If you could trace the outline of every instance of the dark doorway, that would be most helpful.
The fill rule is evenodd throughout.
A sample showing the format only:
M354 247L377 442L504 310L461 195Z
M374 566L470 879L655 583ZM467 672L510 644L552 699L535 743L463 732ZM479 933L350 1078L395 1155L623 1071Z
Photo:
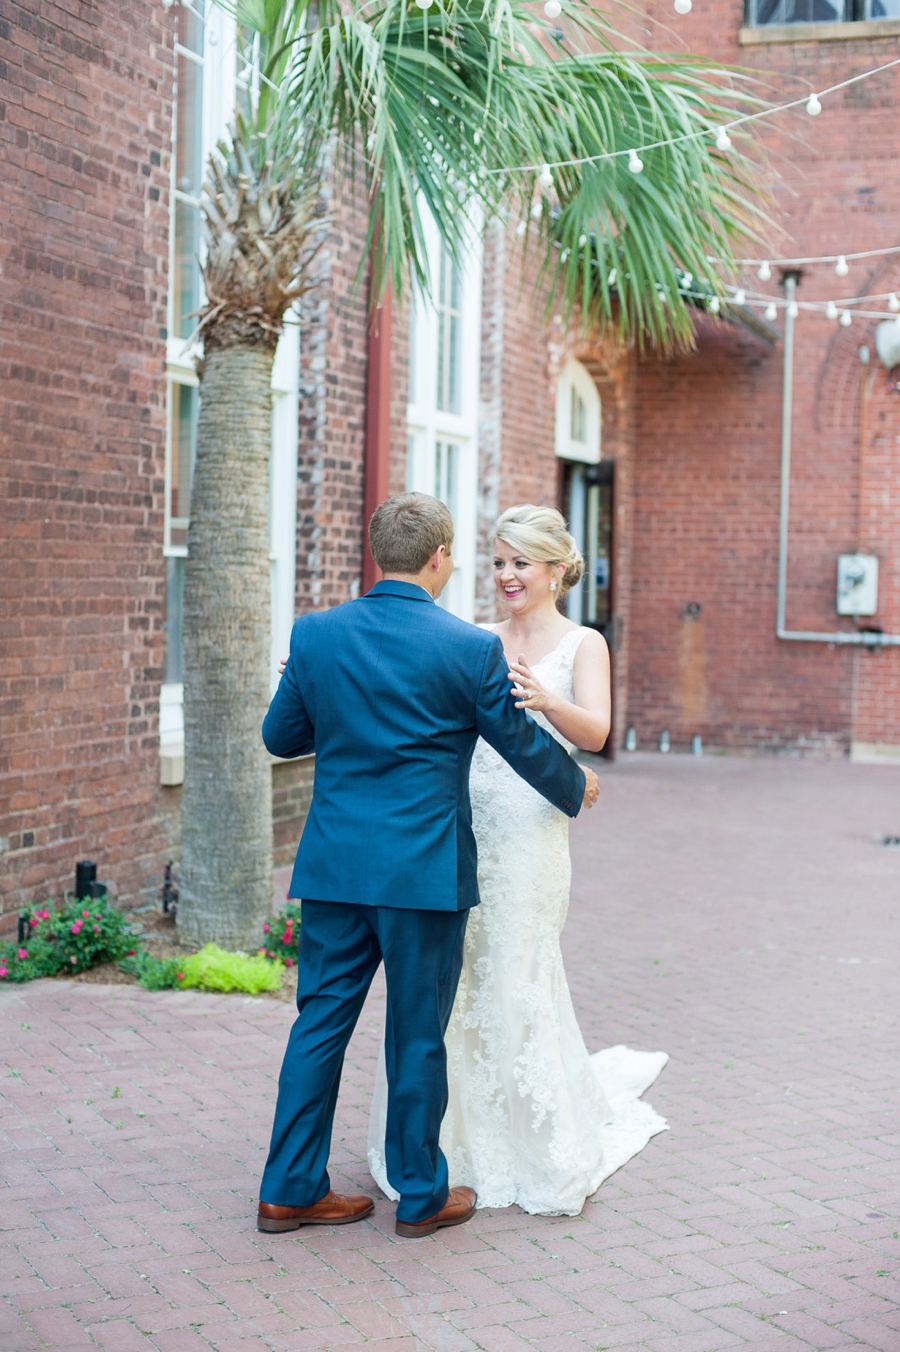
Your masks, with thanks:
M573 621L598 630L607 641L613 662L617 643L613 571L614 549L614 461L606 460L593 465L562 460L561 508L585 560L585 572L581 583L570 592L566 600L566 612ZM612 758L615 734L611 732L603 754Z

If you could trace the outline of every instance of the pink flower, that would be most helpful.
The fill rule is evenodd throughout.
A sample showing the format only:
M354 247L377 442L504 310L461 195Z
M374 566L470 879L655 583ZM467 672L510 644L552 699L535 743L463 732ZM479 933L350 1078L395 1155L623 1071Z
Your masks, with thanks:
M290 931L286 930L282 937L281 941L285 944L290 944L292 939L292 935Z
M127 956L135 956L136 954L136 950L129 950L127 954Z
M30 919L29 923L31 927L36 927L39 923L39 918L34 916L33 915Z
M183 980L185 976L186 975L182 972L178 972L180 973L177 973L177 979L179 980Z
M99 934L101 931L101 927L97 925L96 924L93 928L94 932Z
M4 967L0 967L0 979L7 977L7 969L4 965Z
M293 965L293 960L290 958L286 958L285 960L285 964L288 968L289 967Z
M40 914L40 918L45 920L49 919L49 912L46 908Z
M81 921L77 921L71 925L71 933L77 936L80 932L83 922Z
M23 947L19 949L17 955L20 960L24 960L27 959L28 955L27 949Z
M70 963L73 964L77 964L77 957L73 955L70 959Z
M270 926L268 922L265 922L262 927L264 933L268 933L270 930Z

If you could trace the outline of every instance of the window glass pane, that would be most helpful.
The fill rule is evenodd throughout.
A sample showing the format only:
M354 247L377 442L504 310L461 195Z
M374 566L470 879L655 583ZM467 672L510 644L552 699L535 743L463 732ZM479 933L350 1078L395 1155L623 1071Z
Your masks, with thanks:
M179 52L177 59L176 122L176 150L175 185L177 190L193 196L199 195L202 178L202 123L203 67Z
M201 280L199 264L200 240L200 208L177 200L174 205L175 228L174 233L174 268L172 280L172 307L174 332L177 337L186 338L192 334L198 322L196 315L201 303Z
M170 557L166 559L167 569L165 683L181 683L183 679L183 606L185 557Z
M434 496L446 504L453 514L456 510L459 447L450 442L437 442L435 446L435 455Z
M582 444L586 442L586 410L584 402L573 385L571 391L571 404L570 435L572 440Z
M900 18L900 0L867 0L866 7L866 18L870 19L885 18Z
M178 16L178 42L188 49L202 56L204 49L204 27L203 18L205 11L205 0L192 0L190 7L184 4L179 5Z
M437 409L458 414L461 410L460 367L461 311L461 271L447 250L442 247L439 280L438 321L438 354Z
M171 450L169 496L170 544L174 546L186 546L192 475L196 451L197 426L199 407L198 388L173 382L170 386L171 410Z
M848 21L854 19L852 0L802 0L750 0L749 21L752 26L763 26L771 24Z

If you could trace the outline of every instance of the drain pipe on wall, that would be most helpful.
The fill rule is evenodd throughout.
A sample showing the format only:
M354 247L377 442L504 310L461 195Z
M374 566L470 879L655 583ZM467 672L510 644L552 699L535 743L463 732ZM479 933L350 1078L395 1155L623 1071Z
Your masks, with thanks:
M776 635L779 640L873 647L900 646L900 635L853 631L818 632L814 631L792 631L785 628L788 556L791 455L794 333L794 320L792 306L795 297L798 274L789 272L784 279L786 301L783 346L783 380L778 578Z

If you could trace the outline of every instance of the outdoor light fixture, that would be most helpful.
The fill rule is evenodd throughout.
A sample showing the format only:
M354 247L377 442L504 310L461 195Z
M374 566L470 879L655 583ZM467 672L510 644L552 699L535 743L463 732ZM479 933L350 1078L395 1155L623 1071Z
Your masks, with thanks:
M674 0L674 11L680 15L685 15L691 11L692 5L692 0Z
M733 303L740 306L746 305L746 294L744 288L738 288L733 297Z
M890 371L900 365L900 319L885 320L878 324L875 334L877 355L885 368Z
M844 277L848 275L849 271L849 267L846 259L844 256L840 256L836 262L835 269L836 274L840 277Z
M765 318L771 322L777 319L777 306L774 301L769 303L765 311Z
M635 174L641 173L644 167L643 163L635 149L629 150L628 167L629 171Z
M720 127L717 132L715 144L720 151L729 151L732 147L732 141L727 131L724 127Z
M768 261L764 260L760 265L757 274L760 280L766 281L771 278L771 268Z
M827 318L831 320L834 320L838 318L838 311L837 307L833 301L829 301L826 307L825 313Z
M558 0L546 0L544 7L545 16L550 19L556 19L561 13L562 7Z
M822 106L816 94L812 93L807 101L806 108L807 113L811 116L817 116L822 110Z

